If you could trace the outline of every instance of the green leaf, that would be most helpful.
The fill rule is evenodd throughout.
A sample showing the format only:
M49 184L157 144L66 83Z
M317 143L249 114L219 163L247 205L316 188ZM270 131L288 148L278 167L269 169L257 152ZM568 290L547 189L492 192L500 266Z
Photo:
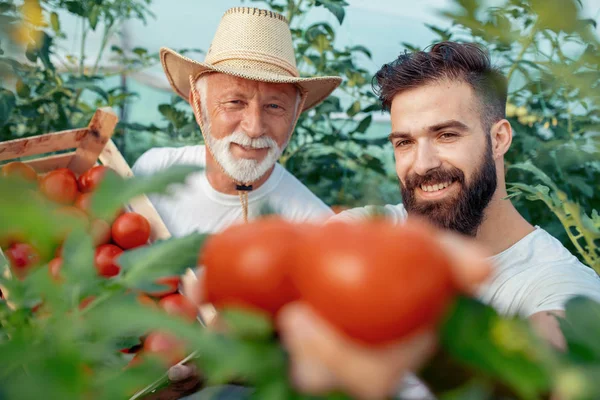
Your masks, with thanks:
M351 47L350 48L349 46L348 51L353 52L360 52L364 54L370 59L372 58L372 54L371 53L366 47L360 45L356 45Z
M534 336L526 322L521 320L502 318L490 307L472 299L462 297L457 300L455 307L441 329L441 342L444 349L457 361L485 373L489 376L503 382L526 399L532 399L538 397L549 389L551 383L549 374L541 365L542 355L549 351L543 347L538 338Z
M372 120L372 116L370 115L367 116L361 120L356 129L356 132L365 133L371 124Z
M220 314L225 320L228 330L234 337L238 337L243 339L266 340L272 338L274 330L271 319L266 314L233 308L226 308Z
M92 213L103 219L109 219L130 200L135 197L144 194L159 194L166 193L172 185L183 183L190 174L202 171L202 167L194 166L177 165L161 171L149 177L140 177L124 178L111 171L106 174L92 198Z
M342 0L316 0L316 6L323 6L331 12L337 19L341 25L343 22L345 16L345 12L344 7L349 4Z
M78 1L68 1L64 3L68 11L74 14L79 16L84 17L86 16L86 12L84 8L83 7L82 2Z
M0 128L6 124L9 120L10 116L16 105L16 99L13 93L9 91L4 89L0 89Z
M117 260L122 269L122 280L127 287L136 288L141 288L152 282L157 278L170 275L180 275L188 268L195 268L197 264L200 249L207 236L203 234L195 233L179 238L173 238L147 246L145 246L124 252Z
M101 10L99 6L93 6L88 18L90 23L90 26L94 32L97 26Z
M600 336L600 304L584 297L575 297L567 302L565 309L565 319L559 319L560 326L567 343L569 350L569 354L581 361L600 363L600 342L598 339Z
M57 35L60 31L60 22L58 14L56 12L52 12L50 16L50 17L51 26L53 30Z

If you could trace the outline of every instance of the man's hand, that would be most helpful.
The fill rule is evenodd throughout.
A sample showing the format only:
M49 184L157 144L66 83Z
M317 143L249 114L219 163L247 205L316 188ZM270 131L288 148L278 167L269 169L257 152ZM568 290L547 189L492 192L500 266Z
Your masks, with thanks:
M422 331L384 347L368 347L351 340L338 331L306 305L299 301L285 306L278 315L278 324L281 339L290 353L292 382L302 391L316 394L338 389L342 390L360 399L375 399L388 397L397 389L403 377L409 372L418 369L434 352L436 345L436 337L433 330ZM472 242L459 236L443 233L440 237L440 241L450 256L455 281L458 287L466 293L472 293L489 275L491 268L487 260L488 255ZM402 290L402 281L397 286Z

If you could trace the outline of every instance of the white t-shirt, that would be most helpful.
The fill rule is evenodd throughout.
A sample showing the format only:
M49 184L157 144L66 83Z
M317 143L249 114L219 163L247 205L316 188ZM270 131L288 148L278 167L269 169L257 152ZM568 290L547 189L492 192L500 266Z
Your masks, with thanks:
M176 185L172 195L154 195L148 196L172 235L178 237L194 232L213 233L220 231L235 223L243 220L243 212L239 196L218 192L211 186L204 172L190 175L185 185ZM249 219L256 217L261 212L263 205L268 204L273 210L284 218L295 221L322 221L333 215L332 210L298 180L277 163L271 174L264 184L248 193L248 209ZM176 164L206 166L206 147L199 145L176 148L154 148L144 153L137 161L132 168L135 175L147 176Z
M494 268L491 278L480 288L478 296L481 301L492 306L502 315L527 317L542 311L563 310L566 302L571 298L578 295L586 296L600 302L600 278L592 269L585 266L556 239L537 226L535 230L507 249L491 258ZM401 223L407 216L407 212L402 204L379 207L371 206L347 210L331 218L330 220L351 221L360 221L376 213L383 214L395 223Z

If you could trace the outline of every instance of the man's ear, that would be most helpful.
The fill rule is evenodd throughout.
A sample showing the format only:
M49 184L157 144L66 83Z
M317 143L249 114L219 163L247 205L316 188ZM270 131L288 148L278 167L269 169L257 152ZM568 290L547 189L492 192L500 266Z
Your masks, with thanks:
M506 119L502 119L494 124L490 130L492 150L493 156L495 159L501 157L508 151L512 142L512 128L510 124Z

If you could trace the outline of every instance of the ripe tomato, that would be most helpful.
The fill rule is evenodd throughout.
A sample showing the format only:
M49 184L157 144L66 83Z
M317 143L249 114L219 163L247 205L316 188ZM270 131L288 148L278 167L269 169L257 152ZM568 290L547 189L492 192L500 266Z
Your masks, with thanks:
M144 245L149 241L151 228L147 219L141 215L133 212L128 212L118 217L113 223L111 231L114 242L124 249L129 249Z
M95 255L95 265L99 275L106 277L111 277L117 275L120 271L120 267L115 259L124 251L120 248L111 244L100 245L96 250Z
M60 168L50 172L43 177L40 182L40 190L48 199L61 204L72 204L77 196L78 192L77 187L77 181L73 172L66 168Z
M1 172L3 177L8 177L10 176L15 177L19 177L28 181L37 182L38 177L36 171L30 166L24 163L20 162L11 162L3 165Z
M273 315L285 304L297 298L297 292L293 286L289 274L289 265L294 262L294 248L299 236L295 226L278 218L270 217L247 224L232 226L221 233L210 237L201 252L199 263L205 267L205 275L203 292L207 300L217 307L230 306L242 306L261 309Z
M91 198L93 194L93 193L89 192L87 193L82 193L78 194L75 200L74 206L88 214L90 213L91 205Z
M24 279L29 269L39 262L40 258L38 253L34 247L26 243L15 243L8 248L4 253L13 268L12 270L16 277L20 279Z
M91 221L90 228L90 234L92 238L95 247L105 244L109 243L111 240L111 229L110 225L105 221L100 219L96 219Z
M180 281L180 277L176 275L177 276L170 276L158 278L155 282L157 284L163 285L165 289L158 289L154 291L148 292L144 292L149 296L160 298L176 292L177 292Z
M58 257L53 259L48 263L49 271L51 276L55 281L60 282L62 279L60 275L60 271L62 267L63 262L62 258Z
M294 282L300 292L301 298L332 324L351 337L365 343L378 344L396 340L421 328L432 326L438 321L454 294L450 263L446 255L434 239L434 232L423 226L411 222L398 226L378 219L358 224L331 223L304 235L293 274Z
M95 166L90 169L82 174L80 176L78 180L78 187L81 192L90 192L96 189L96 188L106 172L109 168L102 166Z
M197 316L198 311L196 306L188 299L184 296L177 293L166 296L159 301L159 307L166 311L167 314L176 316L180 316L185 318L191 321L195 321Z
M167 364L171 366L181 361L186 356L184 343L171 334L158 331L156 331L149 334L145 340L143 350L147 354L153 354L159 357Z

